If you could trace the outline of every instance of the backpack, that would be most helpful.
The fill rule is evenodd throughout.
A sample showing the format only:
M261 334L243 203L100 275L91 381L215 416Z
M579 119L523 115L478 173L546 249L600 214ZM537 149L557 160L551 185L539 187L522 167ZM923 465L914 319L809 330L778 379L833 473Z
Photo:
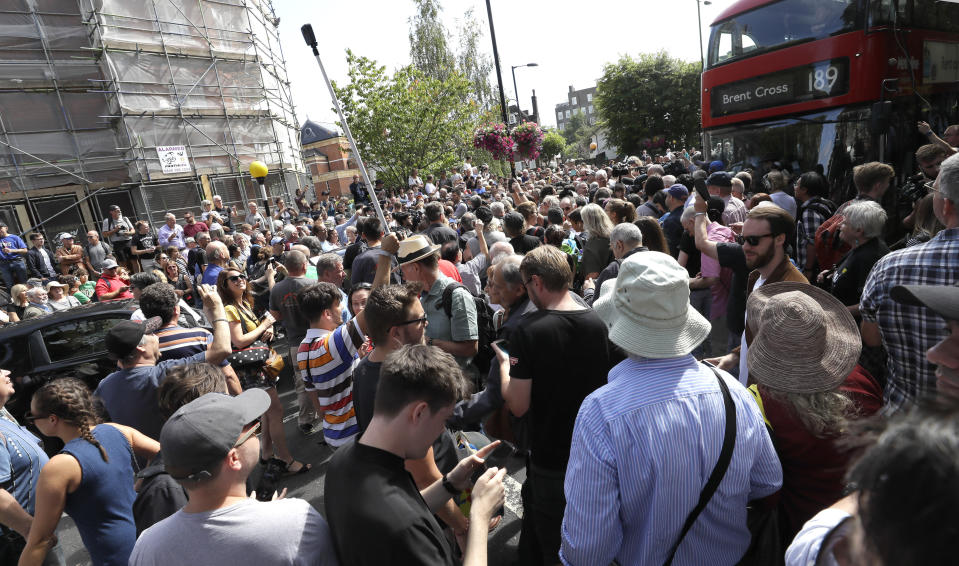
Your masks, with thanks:
M815 236L815 246L817 262L820 270L825 270L832 269L838 262L851 248L851 247L840 239L839 235L840 229L840 225L844 220L844 215L839 213L835 213L826 220L817 230Z
M459 283L453 282L444 289L441 304L446 316L452 318L452 297L455 290L459 288L466 290L474 302L477 315L478 337L478 348L477 353L473 358L473 363L483 376L488 375L492 362L496 357L491 345L496 338L496 333L493 321L493 310L485 298L473 295L468 288Z

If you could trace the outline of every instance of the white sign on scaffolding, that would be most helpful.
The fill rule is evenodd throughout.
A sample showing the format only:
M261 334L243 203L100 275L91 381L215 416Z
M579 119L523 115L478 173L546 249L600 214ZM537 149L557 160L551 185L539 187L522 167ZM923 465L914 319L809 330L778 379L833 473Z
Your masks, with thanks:
M157 152L161 166L163 174L182 173L187 173L191 172L191 168L187 152L185 146L157 146Z

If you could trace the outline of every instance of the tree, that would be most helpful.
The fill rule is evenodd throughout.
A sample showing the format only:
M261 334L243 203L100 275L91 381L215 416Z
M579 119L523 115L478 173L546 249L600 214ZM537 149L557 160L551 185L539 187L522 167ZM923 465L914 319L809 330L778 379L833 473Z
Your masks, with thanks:
M391 76L376 62L347 50L347 60L349 68L349 83L341 87L334 82L333 87L365 162L380 173L376 176L384 181L388 188L405 186L407 177L414 167L426 172L452 168L458 162L465 147L470 144L475 123L476 103L468 98L471 87L469 80L455 70L444 80L429 76L411 65L399 69Z
M576 159L585 159L590 157L591 151L589 147L593 137L600 127L596 125L589 125L582 114L574 113L566 124L565 128L562 133L562 137L565 139L566 145L563 151L564 157Z
M548 130L543 141L542 156L547 162L557 155L563 152L566 147L566 139L555 130Z
M473 88L468 96L477 102L478 113L488 110L495 100L490 78L493 66L490 57L479 48L483 37L482 27L475 17L472 7L466 11L459 29L458 40L454 39L439 18L442 7L439 0L414 0L417 10L416 15L410 19L410 31L409 36L412 65L428 76L444 80L457 71L471 82ZM458 51L454 51L451 46L454 42L458 43Z
M597 85L595 104L600 117L600 123L608 132L608 140L626 154L638 154L644 149L644 141L656 136L664 136L669 144L675 146L698 146L700 127L699 77L701 69L700 63L690 63L671 57L664 51L651 54L640 54L637 60L624 55L617 62L605 65L603 74Z

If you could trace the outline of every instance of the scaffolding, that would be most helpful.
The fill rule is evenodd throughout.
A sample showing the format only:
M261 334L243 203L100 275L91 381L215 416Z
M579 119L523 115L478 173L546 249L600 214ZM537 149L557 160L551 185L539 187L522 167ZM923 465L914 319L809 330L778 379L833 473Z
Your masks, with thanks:
M271 169L266 184L271 195L291 196L295 188L307 182L299 150L299 134L273 8L269 0L0 0L0 194L19 191L28 202L36 190L78 184L86 195L105 187L136 188L137 200L153 221L165 213L197 206L204 195L220 194L228 204L241 204L257 195L248 173L249 162L260 160ZM184 147L190 167L164 171L157 149L165 146Z

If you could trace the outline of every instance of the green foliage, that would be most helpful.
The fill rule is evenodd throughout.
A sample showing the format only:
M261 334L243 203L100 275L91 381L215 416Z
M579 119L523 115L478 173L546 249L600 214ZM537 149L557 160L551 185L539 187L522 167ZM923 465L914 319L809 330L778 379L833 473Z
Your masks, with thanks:
M347 60L349 68L349 83L341 87L334 82L334 89L356 140L359 151L370 168L376 169L388 188L405 186L407 177L415 166L424 174L454 167L469 150L475 125L476 103L469 98L471 82L455 70L445 79L428 76L412 65L399 69L391 76L376 62L347 50Z
M566 139L555 130L548 130L543 141L542 156L548 161L564 151L566 147Z
M691 63L670 57L665 51L651 54L640 54L637 60L624 55L615 63L607 64L597 86L595 102L600 118L600 124L607 130L609 142L628 155L642 152L644 139L663 135L671 146L698 146L700 130L700 102L699 91L701 66L699 62Z
M409 36L412 65L428 76L442 80L459 71L473 85L468 97L476 101L478 111L487 110L495 100L493 96L494 92L490 82L490 75L493 68L490 57L479 47L483 37L482 28L471 8L464 14L457 38L453 37L445 27L439 17L442 7L439 0L414 0L417 10L416 14L410 21L411 28ZM454 51L451 44L458 43L458 50Z
M582 114L577 113L572 115L568 121L565 128L562 132L562 137L565 139L566 145L563 151L563 156L569 159L585 159L589 158L591 152L589 147L593 137L599 129L598 125L589 125Z

